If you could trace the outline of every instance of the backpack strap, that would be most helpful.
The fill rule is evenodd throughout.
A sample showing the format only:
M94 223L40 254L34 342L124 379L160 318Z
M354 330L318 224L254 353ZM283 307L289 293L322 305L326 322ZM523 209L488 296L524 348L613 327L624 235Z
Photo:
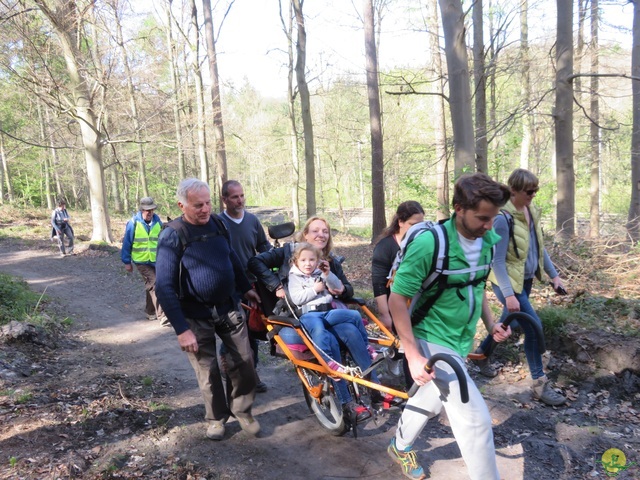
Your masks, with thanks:
M170 227L176 232L180 241L182 248L180 256L179 273L179 294L178 298L181 300L185 297L182 284L183 272L184 269L182 259L184 252L188 246L195 242L205 242L209 239L224 235L231 249L230 235L226 225L218 215L212 213L210 219L218 226L218 231L201 235L191 236L187 225L184 221L183 216L177 218L163 225L162 229ZM205 304L206 302L201 302Z
M508 235L511 240L513 244L515 254L518 259L520 258L519 253L514 234L514 221L513 217L511 213L501 208L500 213L504 216L508 226Z
M447 278L444 272L448 271L449 255L449 246L448 237L445 229L442 224L435 224L429 231L434 235L434 249L430 272L425 279L417 293L413 297L410 304L409 309L411 313L411 324L415 325L420 322L447 287ZM415 306L417 302L424 292L428 290L437 283L437 291L416 310Z
M430 309L447 288L453 288L460 289L469 286L476 286L486 282L490 272L492 263L495 253L495 245L491 249L491 256L487 264L455 270L449 270L449 243L447 233L443 225L439 224L430 229L434 236L434 255L430 273L423 282L420 289L412 299L409 309L412 326L417 325L427 314ZM465 274L474 274L472 279L462 282L449 282L448 277L452 275ZM415 305L424 292L434 287L435 291L418 309ZM480 272L484 274L475 275Z

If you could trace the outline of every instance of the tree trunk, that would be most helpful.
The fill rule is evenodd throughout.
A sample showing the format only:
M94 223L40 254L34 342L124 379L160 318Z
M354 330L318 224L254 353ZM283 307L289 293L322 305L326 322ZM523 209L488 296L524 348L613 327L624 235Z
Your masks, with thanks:
M48 153L55 157L55 149L50 138L49 139L50 134L48 130L48 115L44 115L43 110L48 107L43 106L40 97L35 98L39 123L40 125L40 132L41 144L44 145L50 143L52 147L46 152L44 152L43 159L44 193L45 201L48 210L52 210L54 208L53 193L51 189L51 175L50 166L53 166L54 162L50 162Z
M631 196L627 228L630 236L634 243L640 242L640 81L632 80L632 88L633 122L631 144ZM640 0L634 0L633 35L633 42L631 64L631 74L635 79L640 78Z
M304 143L306 178L306 206L307 217L315 216L317 210L316 203L315 171L314 158L314 146L313 127L311 114L310 95L305 75L306 63L306 33L301 0L292 0L297 24L297 40L296 47L297 59L295 68L298 88L300 95L302 123L303 122Z
M202 77L199 60L200 56L199 52L200 48L200 37L197 16L197 8L194 0L190 0L192 26L194 30L195 39L192 44L192 52L193 58L192 67L194 75L195 90L196 96L197 130L198 145L200 172L200 180L209 183L209 169L207 151L205 117L203 85Z
M591 44L590 48L591 60L590 95L590 112L591 122L590 126L591 152L590 213L590 230L589 234L591 238L598 238L600 229L600 139L599 116L599 81L598 77L599 69L599 51L598 32L599 26L598 13L598 0L591 0L590 23L591 21Z
M292 214L293 220L296 226L300 226L299 195L299 185L300 179L299 166L298 132L295 111L295 96L293 79L294 73L293 32L293 21L295 17L293 10L293 5L289 3L288 21L285 22L282 12L282 0L279 0L279 9L282 26L287 39L288 68L287 73L287 99L289 126L289 135L290 141L292 169L293 173L292 178L291 192Z
M89 188L93 228L91 241L112 243L106 195L105 183L101 152L102 147L101 138L98 128L98 123L93 110L92 99L86 77L82 75L80 66L82 53L77 48L76 41L78 37L77 27L78 23L77 12L75 1L64 1L55 12L49 9L43 0L35 0L36 4L44 14L51 22L61 45L71 88L73 95L73 103L72 107L74 116L79 125L83 144Z
M443 26L449 83L449 103L453 129L454 159L454 170L456 178L466 172L473 172L475 165L475 147L472 117L470 85L467 51L465 41L464 14L460 0L439 0Z
M557 32L556 55L556 96L555 119L556 157L557 181L558 185L556 231L561 238L567 239L573 237L575 233L575 185L573 155L573 89L569 79L573 72L573 32L572 28L573 12L573 3L565 0L557 0Z
M117 1L112 7L114 11L114 15L116 24L116 41L119 46L122 64L124 68L124 72L126 77L127 87L131 112L131 118L134 129L134 136L138 149L138 167L139 175L143 196L149 196L149 190L146 176L145 153L142 135L142 130L139 118L138 107L134 85L129 61L127 51L124 44L121 21Z
M384 172L383 141L378 76L377 56L375 38L374 12L372 0L363 0L364 25L365 41L366 71L370 126L371 146L372 204L373 213L372 228L372 241L379 236L386 226L385 211Z
M486 88L485 57L483 33L483 14L482 1L475 1L473 4L473 37L474 41L473 48L474 82L475 88L474 92L475 108L475 144L476 166L478 172L488 173L488 150L486 116Z
M222 186L227 180L227 163L221 100L220 95L219 80L213 23L210 0L203 0L203 8L207 49L207 53L209 61L209 69L211 81L211 97L213 116L213 124L216 146L217 181L219 196L220 211L223 211L222 193L221 195Z
M438 220L450 217L449 196L449 174L448 155L446 141L446 126L444 90L444 75L442 63L442 58L439 41L439 35L438 0L428 0L427 5L427 18L429 35L429 48L431 53L433 74L437 81L433 83L434 94L434 123L435 151L437 175L436 183L438 208L436 214Z
M530 64L528 34L528 0L521 0L520 7L520 56L521 78L521 92L525 107L525 111L523 117L523 136L521 145L520 160L520 168L529 169L529 162L531 147L534 137L534 129L533 114L531 106Z
M173 18L171 12L171 8L172 0L168 0L166 9L167 19L167 28L166 32L168 52L170 60L169 64L172 83L172 105L176 143L178 166L178 175L180 180L186 178L186 171L184 153L183 147L182 130L180 115L180 106L179 89L180 91L179 78L177 72L177 48L172 31Z
M13 204L14 200L14 194L7 160L4 145L4 135L0 132L0 155L2 163L2 174L5 181L7 192L7 199L9 204ZM4 200L4 193L3 198Z

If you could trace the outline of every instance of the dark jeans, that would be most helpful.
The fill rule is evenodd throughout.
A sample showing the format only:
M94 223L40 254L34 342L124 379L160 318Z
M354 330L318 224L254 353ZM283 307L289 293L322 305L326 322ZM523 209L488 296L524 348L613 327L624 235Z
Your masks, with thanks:
M57 240L58 244L61 254L72 254L74 247L74 236L73 231L70 227L61 228L57 233ZM64 237L66 236L68 240L68 245L65 250L65 244Z
M197 338L199 349L197 353L188 352L187 355L195 373L204 402L206 413L205 420L225 420L230 416L246 418L250 415L255 396L256 378L251 349L249 343L248 330L241 307L237 306L238 310L232 310L221 317L214 313L210 319L195 319L187 318L190 328ZM225 345L224 362L226 366L226 395L216 354L216 333ZM221 321L236 325L231 329L225 327Z
M519 325L522 329L525 337L524 344L524 349L531 375L534 380L544 376L542 357L539 352L537 338L534 329L528 324L519 324L513 321L510 325L512 329ZM543 324L530 303L529 298L532 289L533 279L529 279L524 281L523 289L521 293L515 295L520 305L520 311L529 315L540 325ZM491 336L487 336L480 346L481 352L487 352L494 341ZM492 284L493 290L499 301L506 306L506 301L498 285ZM503 321L509 313L505 306L499 321Z

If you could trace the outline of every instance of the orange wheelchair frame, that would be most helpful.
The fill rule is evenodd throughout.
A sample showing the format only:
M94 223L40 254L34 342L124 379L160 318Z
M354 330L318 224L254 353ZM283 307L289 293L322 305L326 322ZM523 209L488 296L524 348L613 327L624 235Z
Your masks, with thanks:
M344 373L330 369L325 360L309 337L305 333L299 321L294 317L272 315L268 317L261 316L267 330L267 337L275 343L273 354L287 358L293 365L302 385L306 403L311 412L315 415L319 423L333 434L339 436L344 434L352 428L357 436L357 430L350 420L344 417L340 402L338 400L331 380L343 380L347 382L354 398L359 404L364 404L363 394L367 389L379 391L406 400L408 396L407 392L372 382L364 377L384 361L395 356L399 345L399 339L381 323L361 299L352 299L344 303L357 306L370 322L379 328L380 336L369 336L369 343L381 347L381 351L368 370L363 372L358 368L349 368ZM306 352L299 352L286 343L278 334L280 327L291 327L298 333L307 348Z

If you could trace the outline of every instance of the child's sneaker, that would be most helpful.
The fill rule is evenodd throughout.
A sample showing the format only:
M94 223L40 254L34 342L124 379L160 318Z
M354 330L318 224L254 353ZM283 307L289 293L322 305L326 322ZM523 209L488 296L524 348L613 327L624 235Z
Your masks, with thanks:
M387 451L389 455L394 461L402 466L404 476L411 479L418 480L422 480L426 478L426 475L423 468L417 463L416 453L409 446L404 450L399 450L396 446L394 436L391 440Z
M332 360L328 362L327 361L327 366L332 370L338 373L342 374L346 372L344 368L339 364Z
M372 361L375 361L379 354L372 345L368 345L367 348L369 354Z

